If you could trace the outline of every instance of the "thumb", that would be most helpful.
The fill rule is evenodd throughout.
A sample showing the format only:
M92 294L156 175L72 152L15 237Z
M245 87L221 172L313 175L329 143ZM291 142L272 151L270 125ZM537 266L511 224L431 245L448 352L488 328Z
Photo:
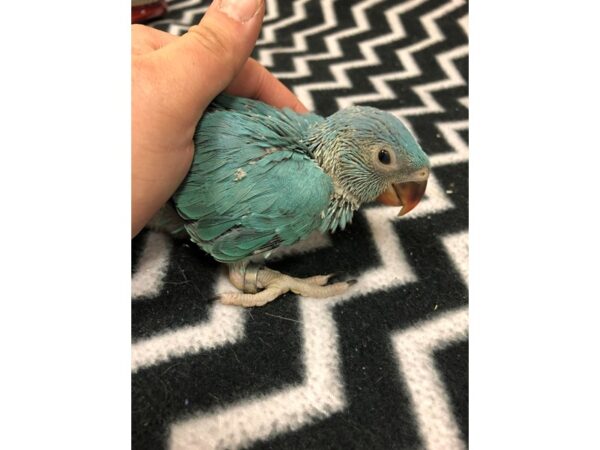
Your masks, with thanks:
M214 0L199 24L192 27L182 37L154 52L156 57L167 59L166 69L169 73L165 77L170 95L166 101L182 114L196 113L199 117L211 101L231 83L237 74L243 67L252 52L259 34L264 14L264 0ZM165 67L164 60L160 60L160 66Z

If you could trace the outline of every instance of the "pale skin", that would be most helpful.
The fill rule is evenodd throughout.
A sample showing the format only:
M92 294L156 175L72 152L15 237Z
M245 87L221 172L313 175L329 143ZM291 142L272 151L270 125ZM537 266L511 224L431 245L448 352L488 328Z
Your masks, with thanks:
M147 26L132 25L132 237L135 237L169 199L184 179L190 167L194 152L193 135L197 124L206 108L214 98L223 91L233 95L257 99L279 108L288 107L300 113L308 112L295 95L254 59L249 57L258 37L264 14L264 0L214 0L199 24L192 27L183 36L178 37ZM307 279L297 279L269 269L260 269L256 281L261 291L255 294L230 292L222 295L222 303L244 306L260 306L291 290L305 296L326 297L344 292L353 282L343 282L325 286L329 276L318 276ZM243 290L243 279L246 261L230 267L230 279L235 287Z

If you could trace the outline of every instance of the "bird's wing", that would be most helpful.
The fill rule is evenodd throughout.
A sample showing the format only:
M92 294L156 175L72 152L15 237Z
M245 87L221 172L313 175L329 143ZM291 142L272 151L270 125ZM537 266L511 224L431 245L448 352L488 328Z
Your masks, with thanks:
M247 126L241 128L242 133L249 126L256 136L263 134L270 139L269 144L278 144L287 145L291 140L294 145L288 149L303 152L310 154L305 141L308 130L314 125L324 121L323 117L312 113L299 114L287 108L280 109L256 100L232 96L225 94L219 94L209 106L207 110L208 114L227 110L226 123L233 125L239 125L243 123ZM202 128L205 124L201 121L198 128Z
M258 121L236 111L216 109L206 114L198 128L196 136L196 152L190 172L173 199L178 212L187 222L186 229L192 239L219 261L227 262L236 261L257 253L268 251L282 245L290 245L319 228L333 192L332 180L308 155L299 143L303 131L280 121L263 117Z

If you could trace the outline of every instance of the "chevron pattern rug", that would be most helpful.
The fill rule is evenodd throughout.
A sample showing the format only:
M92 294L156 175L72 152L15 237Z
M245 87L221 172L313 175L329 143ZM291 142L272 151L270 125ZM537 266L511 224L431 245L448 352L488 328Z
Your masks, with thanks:
M325 116L352 104L375 106L394 113L410 126L431 158L433 169L425 199L409 216L396 218L397 209L367 204L346 231L313 238L272 258L271 267L300 277L335 272L359 280L346 295L326 300L311 300L288 294L263 308L248 309L225 306L213 301L217 293L232 289L219 265L195 246L154 232L143 231L132 243L132 447L138 449L460 449L468 447L468 35L468 4L462 0L352 0L266 0L266 18L254 56L292 89L307 106ZM209 2L194 0L171 0L168 15L150 25L178 35L200 19Z

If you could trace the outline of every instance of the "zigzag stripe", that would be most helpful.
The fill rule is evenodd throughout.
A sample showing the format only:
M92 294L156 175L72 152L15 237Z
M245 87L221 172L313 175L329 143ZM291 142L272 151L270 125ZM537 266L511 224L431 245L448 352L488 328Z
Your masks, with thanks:
M278 17L279 17L279 11L278 4L277 0L266 0L266 13L263 19L263 24Z
M137 300L143 298L150 298L159 294L164 282L169 262L169 257L172 245L165 235L158 233L152 232L147 235L145 248L144 249L131 280L131 288L132 300Z
M462 17L458 22L466 35L468 36L468 15L466 15Z
M444 112L445 110L433 97L432 92L465 85L465 81L459 71L454 64L452 60L464 57L468 55L468 45L464 45L436 56L436 60L447 76L446 79L416 86L411 89L417 94L424 105L420 106L402 108L391 111L389 111L403 118L416 115L431 113Z
M452 62L452 60L468 55L468 44L436 56L436 60L448 77L444 80L413 87L412 89L426 106L408 108L392 111L401 117L406 124L410 127L408 116L413 115L439 112L443 113L447 110L436 101L431 92L466 85L465 81ZM468 146L458 131L468 130L468 120L464 120L435 123L435 127L439 130L448 144L452 147L454 151L430 156L431 163L434 167L465 162L469 159ZM468 14L457 21L468 37ZM455 100L468 109L468 97L462 97Z
M427 38L419 41L412 45L397 51L396 54L401 63L404 68L401 72L371 76L369 80L375 89L375 93L357 95L342 97L338 98L338 106L342 108L359 103L374 101L393 99L397 98L395 92L389 87L388 82L398 80L416 77L422 73L413 55L439 42L443 41L446 37L437 25L435 21L448 14L464 4L465 0L452 0L422 17L420 21L428 34ZM390 13L393 11L387 11L386 16L391 26L398 28L403 28L399 17ZM460 22L464 30L464 25Z
M468 246L469 239L467 230L459 232L445 235L446 236L441 236L442 242L447 252L451 258L457 271L460 275L465 285L468 285L468 275L469 271L468 256L469 247Z
M208 320L198 324L167 331L138 341L132 345L131 356L132 372L177 358L187 354L194 354L233 344L245 338L245 323L248 317L242 309L230 307L216 302L210 311ZM172 243L163 233L150 232L132 280L132 299L142 301L159 293L163 285L168 266ZM328 235L315 232L307 240L301 241L291 246L275 249L269 260L276 260L287 255L300 255L331 246L331 241ZM215 284L215 296L234 290L226 276L222 274Z
M256 45L258 46L276 42L275 41L275 31L301 21L307 17L305 5L311 0L301 0L293 5L294 14L290 17L285 18L263 27L262 31L263 33L263 37L257 41Z
M264 396L249 398L235 404L209 412L203 412L172 424L169 435L169 449L174 450L203 449L207 450L241 448L247 447L253 443L274 435L298 429L318 419L322 419L342 410L347 405L338 361L339 347L336 324L331 311L326 303L299 298L303 336L304 382L298 385L292 385Z
M416 7L423 3L423 1L419 1L415 2L411 2L395 7L385 12L386 19L390 25L391 29L395 31L396 38L400 39L405 36L405 30L399 17L407 11ZM373 96L373 94L366 94L360 95L339 97L337 101L340 108L346 107L362 101L363 97L370 101L371 97L376 100L383 99L392 99L396 98L395 93L384 84L382 91L381 96ZM379 58L376 55L377 62L380 62ZM372 77L369 78L373 85ZM373 52L372 47L368 51ZM385 76L390 76L386 74Z
M366 16L365 11L384 0L366 0L354 5L351 10L356 26L349 29L343 30L325 37L325 42L328 52L321 53L292 58L296 70L293 72L278 72L274 73L279 79L287 79L308 76L312 73L307 63L309 61L313 61L331 59L339 57L343 55L339 42L340 40L369 30L370 24Z
M293 35L294 45L293 47L279 47L268 49L263 49L258 51L258 60L265 66L270 68L273 64L273 60L272 55L285 53L304 52L308 50L306 38L307 37L335 27L338 23L336 19L333 3L337 0L324 0L321 6L324 19L324 23L315 26Z
M433 352L438 349L443 348L455 342L459 342L467 339L468 325L468 309L464 307L444 314L405 330L392 334L391 340L397 357L401 375L409 390L419 429L425 450L445 449L450 450L465 450L465 445L460 436L460 432L453 415L444 384L437 370L433 357Z
M335 33L325 39L328 50L328 52L315 55L306 56L301 58L294 58L294 64L297 68L296 72L288 73L274 73L279 78L292 78L300 76L305 76L311 73L307 63L309 61L328 59L342 56L343 52L339 43L341 39L361 33L370 29L370 23L365 13L366 10L377 4L384 0L367 0L352 7L351 11L355 20L356 26L350 29ZM314 103L310 92L314 90L329 88L332 82L327 83L313 83L295 87L294 90L296 94L308 109L314 109ZM341 75L335 64L331 70L337 81L343 75L346 85L349 81L345 73ZM339 81L336 82L334 86L339 85Z
M375 47L387 44L399 39L405 37L405 31L400 21L390 21L387 12L386 17L391 28L391 32L381 36L359 43L359 47L364 57L362 60L355 60L332 65L330 69L334 75L338 83L334 83L336 88L339 82L344 83L339 87L351 87L352 83L349 78L347 71L351 69L373 66L381 63L380 59L374 50ZM390 11L399 12L403 13L418 6L427 0L414 0L396 7Z
M462 121L457 121L438 123L436 126L454 151L445 153L432 155L430 158L431 165L434 167L464 162L468 160L468 147L459 133L459 131L468 129L468 123L467 119Z
M447 79L413 87L413 91L417 94L425 106L405 108L392 111L392 112L405 119L409 116L414 115L441 112L446 111L434 98L431 92L448 89L466 84L464 79L451 60L460 58L468 55L468 45L466 44L436 56L437 62L447 75ZM455 148L460 156L454 156L451 162L461 162L468 158L468 151L456 146L457 142L462 141L461 137L455 138L451 138L451 133L460 129L464 129L468 128L468 123L463 124L461 121L458 128L453 129L442 125L438 126L444 135L449 144ZM465 33L468 37L468 14L457 21ZM458 100L466 107L468 104L468 98L464 97ZM438 164L442 164L443 159L441 154ZM432 22L431 23L437 28L437 26Z
M218 348L227 345L231 345L245 338L245 326L246 316L244 312L216 302L210 311L208 320L198 324L178 328L144 339L132 344L131 355L132 374L144 368L159 364L187 354L194 354ZM215 290L217 294L231 290L230 284L223 274L217 281Z

